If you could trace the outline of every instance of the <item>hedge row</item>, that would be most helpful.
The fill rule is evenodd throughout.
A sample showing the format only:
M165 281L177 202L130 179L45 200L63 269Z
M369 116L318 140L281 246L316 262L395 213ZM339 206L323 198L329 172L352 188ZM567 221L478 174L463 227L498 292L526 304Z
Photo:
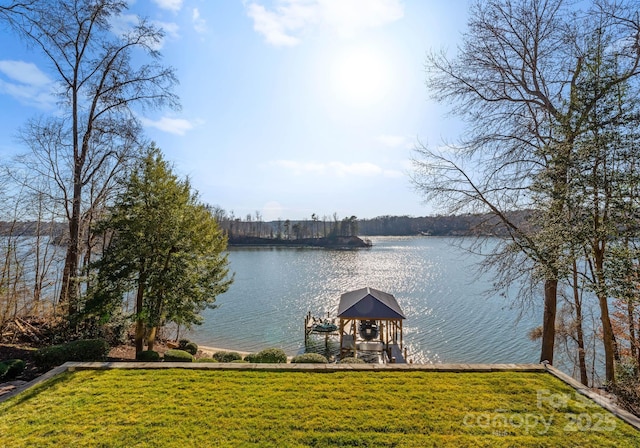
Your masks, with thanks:
M36 365L41 369L49 369L63 364L68 361L85 362L105 361L110 350L110 346L105 339L91 339L89 340L82 340L74 341L64 344L47 347L39 350L35 353L34 357Z
M49 369L69 361L85 362L104 361L108 355L110 348L108 343L102 339L75 341L38 350L35 354L35 361L37 366L42 369ZM197 360L203 362L236 362L259 363L287 363L287 354L280 348L269 348L256 353L248 354L243 358L238 352L216 352L212 358ZM194 362L198 348L198 344L182 338L179 342L178 348L166 351L163 358L167 362ZM305 353L294 357L291 363L328 363L327 358L317 353ZM146 362L159 362L162 358L158 352L150 350L140 352L136 356L136 360ZM6 377L9 367L0 362L0 378ZM340 363L361 363L362 359L346 358ZM18 375L21 371L18 363L11 371L11 375Z

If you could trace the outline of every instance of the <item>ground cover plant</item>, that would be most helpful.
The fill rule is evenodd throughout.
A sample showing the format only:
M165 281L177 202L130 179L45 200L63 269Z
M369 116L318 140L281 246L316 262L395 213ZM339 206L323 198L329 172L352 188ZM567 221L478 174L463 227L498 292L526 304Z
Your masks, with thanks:
M592 402L577 396L574 390L547 373L500 372L470 373L400 371L357 371L319 372L208 370L167 369L163 370L95 370L66 373L0 404L0 446L105 446L149 447L164 446L359 446L382 447L478 446L491 447L523 446L548 447L623 447L640 445L640 433Z

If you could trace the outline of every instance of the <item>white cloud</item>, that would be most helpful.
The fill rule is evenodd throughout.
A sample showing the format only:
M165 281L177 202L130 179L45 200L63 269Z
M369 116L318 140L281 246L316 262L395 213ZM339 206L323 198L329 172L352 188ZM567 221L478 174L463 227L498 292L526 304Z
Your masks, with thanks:
M402 177L402 173L396 170L384 169L377 165L369 162L361 162L348 164L334 161L325 163L317 162L302 162L290 160L279 160L270 163L271 165L280 167L290 171L296 176L300 176L310 174L339 177L345 177L349 176L358 177L365 177L382 176L390 178Z
M317 0L321 10L322 21L342 35L352 35L363 29L381 26L396 21L403 17L404 13L404 8L400 0Z
M177 12L182 8L183 0L153 0L153 1L156 5L162 9L171 10L169 11Z
M199 10L195 7L192 12L192 21L194 29L197 33L202 34L206 32L207 30L206 25L206 21L202 18L201 18Z
M153 24L164 31L165 35L168 37L175 39L179 38L179 25L173 22L169 22L153 21Z
M55 103L54 86L54 82L34 64L22 61L6 60L0 60L0 93L12 96L22 103L44 109L50 109Z
M39 86L45 86L51 83L51 81L48 76L41 71L35 64L22 61L4 60L0 62L0 71L12 80L18 81L23 84L29 84Z
M247 15L254 20L254 30L263 35L268 43L277 46L294 46L300 42L302 33L314 28L324 28L343 36L350 36L364 29L381 26L400 19L404 13L404 7L400 0L275 0L274 6L270 10L261 4L254 2L247 4Z
M252 3L248 7L247 13L254 21L254 30L265 36L267 42L275 46L294 46L301 41L297 38L286 33L290 31L296 31L303 25L295 23L299 21L295 16L291 16L287 10L274 13L266 10L263 6Z
M140 117L140 121L144 126L156 128L162 131L178 135L184 135L188 131L192 130L195 126L194 124L185 119L178 119L166 117L163 117L158 120L152 120L144 117Z

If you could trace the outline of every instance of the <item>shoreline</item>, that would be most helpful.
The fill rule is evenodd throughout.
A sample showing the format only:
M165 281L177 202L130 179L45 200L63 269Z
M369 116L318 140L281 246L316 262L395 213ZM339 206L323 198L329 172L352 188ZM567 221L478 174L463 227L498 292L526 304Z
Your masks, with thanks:
M210 357L217 352L232 352L239 353L243 358L247 355L252 353L252 352L236 350L232 349L215 347L198 345L198 350L205 354L206 354ZM293 356L287 356L287 361L290 362L293 358Z
M209 354L207 355L211 356L217 352L234 352L238 353L244 357L245 356L251 353L252 352L236 350L227 348L213 347L209 346L201 345L198 344L198 350L203 352L205 354Z

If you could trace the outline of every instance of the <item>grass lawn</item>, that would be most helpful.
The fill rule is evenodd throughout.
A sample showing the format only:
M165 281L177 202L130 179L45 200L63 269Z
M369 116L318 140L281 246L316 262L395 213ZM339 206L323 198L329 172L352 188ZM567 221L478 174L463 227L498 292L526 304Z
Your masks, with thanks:
M514 372L468 373L396 371L295 372L169 369L165 370L95 370L66 373L0 404L0 447L64 447L68 446L133 447L284 446L467 447L636 447L640 446L640 432L593 403L576 395L575 391L550 374Z

